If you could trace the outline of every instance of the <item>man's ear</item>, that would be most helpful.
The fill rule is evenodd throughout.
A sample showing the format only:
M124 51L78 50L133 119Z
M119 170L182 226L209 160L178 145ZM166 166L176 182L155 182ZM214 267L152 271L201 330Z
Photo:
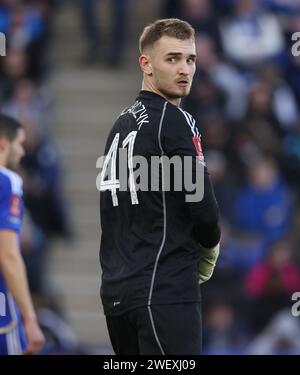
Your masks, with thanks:
M149 55L141 55L139 59L139 62L141 69L146 75L151 76L152 74L152 68L151 59Z
M9 140L4 137L0 137L0 152L2 152L6 150L7 148L8 143L10 143L7 141Z

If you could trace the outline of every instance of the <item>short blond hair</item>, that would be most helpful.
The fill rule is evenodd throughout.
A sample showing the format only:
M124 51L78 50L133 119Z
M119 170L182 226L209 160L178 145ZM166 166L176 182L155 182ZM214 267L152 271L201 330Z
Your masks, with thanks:
M164 35L182 40L195 39L195 31L193 27L187 22L176 18L171 18L167 19L160 19L145 27L140 37L139 42L139 49L142 54L147 47L152 47L154 43L160 39Z

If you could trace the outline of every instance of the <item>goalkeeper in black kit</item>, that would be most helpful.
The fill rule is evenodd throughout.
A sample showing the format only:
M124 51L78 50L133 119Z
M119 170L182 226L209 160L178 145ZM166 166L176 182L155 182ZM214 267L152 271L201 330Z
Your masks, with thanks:
M200 128L191 115L179 107L181 99L189 93L195 71L196 54L194 29L186 22L176 19L161 19L146 27L140 38L140 55L139 62L143 75L142 89L133 105L123 110L113 127L107 139L104 164L97 185L101 192L100 207L102 232L100 254L102 273L101 296L112 346L116 354L139 355L196 355L201 353L201 304L200 285L211 277L218 257L220 237L219 211L202 152ZM154 157L182 160L183 169L175 167L168 174L162 161L157 169L148 167L148 189L138 189L142 176L136 177L136 157L142 158L150 165ZM182 183L182 189L176 189L178 180L185 180L188 175L195 181L194 190L187 191L186 184ZM121 175L124 171L128 173L127 189L121 188ZM171 180L167 190L165 182L167 173ZM197 197L197 189L202 192ZM191 173L187 173L187 164ZM197 174L203 176L197 180ZM155 186L156 178L160 182ZM191 162L185 164L185 159Z

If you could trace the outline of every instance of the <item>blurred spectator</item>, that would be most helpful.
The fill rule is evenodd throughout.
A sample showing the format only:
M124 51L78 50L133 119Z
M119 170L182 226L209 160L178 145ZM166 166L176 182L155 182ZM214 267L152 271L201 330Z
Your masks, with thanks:
M291 295L295 292L300 290L300 269L293 260L292 253L289 243L285 238L275 243L270 250L267 258L252 268L246 277L245 282L245 289L252 302L250 315L255 331L262 329L275 313L281 309L290 305Z
M203 117L202 126L203 143L205 147L205 149L225 152L228 151L227 149L230 136L230 129L227 125L222 117L217 113L213 112L207 114ZM227 159L230 155L226 153Z
M60 298L58 291L53 288L51 282L48 278L48 271L49 251L51 248L51 244L50 240L56 237L69 238L71 232L69 218L67 214L67 204L63 196L61 186L61 160L53 143L41 130L33 120L28 118L23 118L22 121L26 134L26 140L24 144L26 153L21 165L21 175L23 179L25 202L28 212L24 227L21 243L28 274L31 289L37 306L49 308L62 316L64 315L63 304Z
M300 288L300 270L292 261L291 257L292 253L287 241L282 240L274 244L266 260L254 267L250 272L246 280L246 289L249 295L257 298L269 293L280 293L280 291L284 292L286 295L290 296Z
M224 109L225 105L225 96L223 90L215 83L213 78L207 68L207 66L202 67L201 65L198 65L194 78L190 94L184 101L185 108L192 113L195 118L201 123L202 119L207 116L214 114L222 113Z
M123 64L125 48L128 34L128 30L130 18L131 4L131 0L111 0L112 6L112 15L111 19L113 24L112 25L111 40L109 44L111 47L109 54L110 57L109 62L110 66L119 66Z
M4 32L7 36L7 41L10 48L20 50L25 50L28 58L28 64L30 77L37 80L41 78L44 73L45 63L46 43L49 32L49 23L50 5L49 1L45 1L37 0L24 2L19 0L15 0L11 1L5 1L0 4L0 31Z
M281 28L279 23L273 15L262 8L257 0L235 0L233 14L229 19L222 22L221 33L223 40L224 51L229 58L240 66L252 71L256 64L260 64L267 59L274 57L282 53L284 49L284 40Z
M203 341L205 349L203 353L206 354L242 354L242 349L246 344L248 336L248 330L245 323L237 314L232 304L220 301L216 298L216 302L212 303L206 311L204 315L205 325L204 323Z
M212 40L218 51L221 51L221 39L219 27L214 11L211 0L179 0L178 5L179 13L179 17L187 21L195 28L196 34L200 34L204 35L208 37Z
M234 67L222 60L216 50L216 45L210 37L200 34L198 34L196 38L197 64L197 69L196 80L193 87L193 92L197 90L198 87L202 85L201 75L207 74L209 78L221 91L226 97L224 104L225 113L228 118L235 119L241 118L245 113L247 102L247 83L242 74ZM190 100L190 95L186 101ZM195 106L197 108L196 103Z
M281 125L275 112L273 103L274 93L271 86L265 82L257 81L250 86L249 96L248 109L246 116L246 121L257 122L266 122L271 129L270 132L275 132L278 136L282 136L284 132L283 126Z
M129 19L129 15L131 7L130 0L112 0L109 2L111 6L111 28L108 53L105 53L104 40L100 31L99 18L100 14L98 14L100 11L101 0L79 0L83 24L87 38L87 49L85 57L85 61L88 63L95 63L107 55L109 56L107 63L111 66L120 66L123 62L126 41L127 39Z
M2 108L2 112L15 118L27 118L40 125L42 129L50 128L51 118L51 97L47 90L38 89L33 81L24 78L19 81L15 83L12 95L10 99L3 103Z
M300 201L300 118L298 121L297 127L286 135L283 141L283 155L281 164L283 173L294 189L297 193L298 201L298 205Z
M300 328L299 319L295 319L291 314L290 309L284 309L275 314L275 315L265 329L256 337L252 340L246 349L245 354L256 355L299 355L300 349Z
M49 251L50 249L48 240L46 236L38 226L32 220L28 211L26 211L24 219L24 224L22 229L21 242L21 249L27 271L29 284L35 306L37 309L44 308L50 309L61 316L64 316L64 307L61 298L57 289L53 287L52 283L48 276Z
M211 282L219 285L215 285L216 289L220 288L221 284L226 290L230 290L237 295L242 293L241 286L242 279L250 269L265 257L265 249L260 239L255 238L250 236L242 235L235 233L233 229L225 222L223 222L222 229L222 251L220 254L215 277Z
M273 93L270 86L264 82L257 81L249 88L248 105L247 112L245 113L243 121L238 124L234 130L233 139L234 149L237 154L237 157L247 165L255 159L264 155L277 161L281 158L281 142L286 130L279 121L274 111L273 104Z
M289 128L293 128L297 121L298 116L298 112L297 103L293 92L285 81L283 77L282 72L279 66L271 63L265 63L260 69L260 76L263 81L269 86L272 93L273 100L271 104L275 115L282 129L285 131Z
M1 101L10 98L18 81L24 77L28 76L28 57L25 50L21 49L8 49L6 57L0 59L2 63L0 86L0 97Z
M234 199L236 187L235 182L232 175L228 169L228 163L225 156L222 152L215 150L208 150L206 153L206 160L207 166L210 172L211 179L213 184L215 193L220 209L222 213L222 217L232 224L233 221L232 210ZM222 131L220 136L222 138Z
M287 14L289 15L295 13L300 7L299 1L297 0L263 0L263 4L268 7L273 11L277 12L281 14Z
M31 292L32 293L34 302L38 305L47 287L47 282L45 279L47 263L46 253L48 249L48 244L44 234L32 220L27 210L25 212L21 236L21 248L27 271L29 284Z
M38 6L39 1L24 2L19 0L13 0L11 1L5 0L0 3L0 11L1 21L0 26L4 33L9 35L10 44L15 48L24 48L33 40L40 38L44 30L42 15Z
M85 58L87 62L94 62L98 60L100 56L100 31L99 29L97 12L99 3L98 0L79 0L83 24L85 33L88 39L87 42L87 49Z
M280 238L287 233L291 226L292 218L292 203L289 191L280 174L278 169L273 161L265 159L259 159L247 168L247 183L241 189L237 196L235 209L236 215L235 226L241 230L259 238L265 243L269 243Z
M61 170L61 162L56 147L50 140L41 135L37 128L37 124L27 119L23 119L23 123L27 136L24 144L26 153L21 165L23 173L25 197L25 202L33 220L43 231L47 237L57 236L68 237L70 233L69 221L66 210L66 203L62 195L61 182L62 173Z

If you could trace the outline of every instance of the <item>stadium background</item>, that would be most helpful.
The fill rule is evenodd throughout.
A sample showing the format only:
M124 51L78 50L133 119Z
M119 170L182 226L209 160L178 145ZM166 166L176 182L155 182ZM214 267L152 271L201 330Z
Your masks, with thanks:
M300 290L299 244L300 144L300 59L291 55L292 33L300 30L300 2L296 0L142 0L27 0L0 0L0 29L7 37L7 57L0 57L0 110L21 120L27 132L27 154L22 166L27 209L22 240L22 248L40 321L47 335L47 344L43 353L111 353L105 322L99 299L100 270L98 256L100 235L96 159L102 155L107 133L120 110L131 103L140 88L141 76L137 63L137 38L144 25L157 18L175 16L188 20L197 30L198 68L191 95L183 104L201 123L204 149L221 210L223 231L221 256L213 279L203 287L204 333L204 352L224 354L300 354L300 318L292 316L292 294Z

